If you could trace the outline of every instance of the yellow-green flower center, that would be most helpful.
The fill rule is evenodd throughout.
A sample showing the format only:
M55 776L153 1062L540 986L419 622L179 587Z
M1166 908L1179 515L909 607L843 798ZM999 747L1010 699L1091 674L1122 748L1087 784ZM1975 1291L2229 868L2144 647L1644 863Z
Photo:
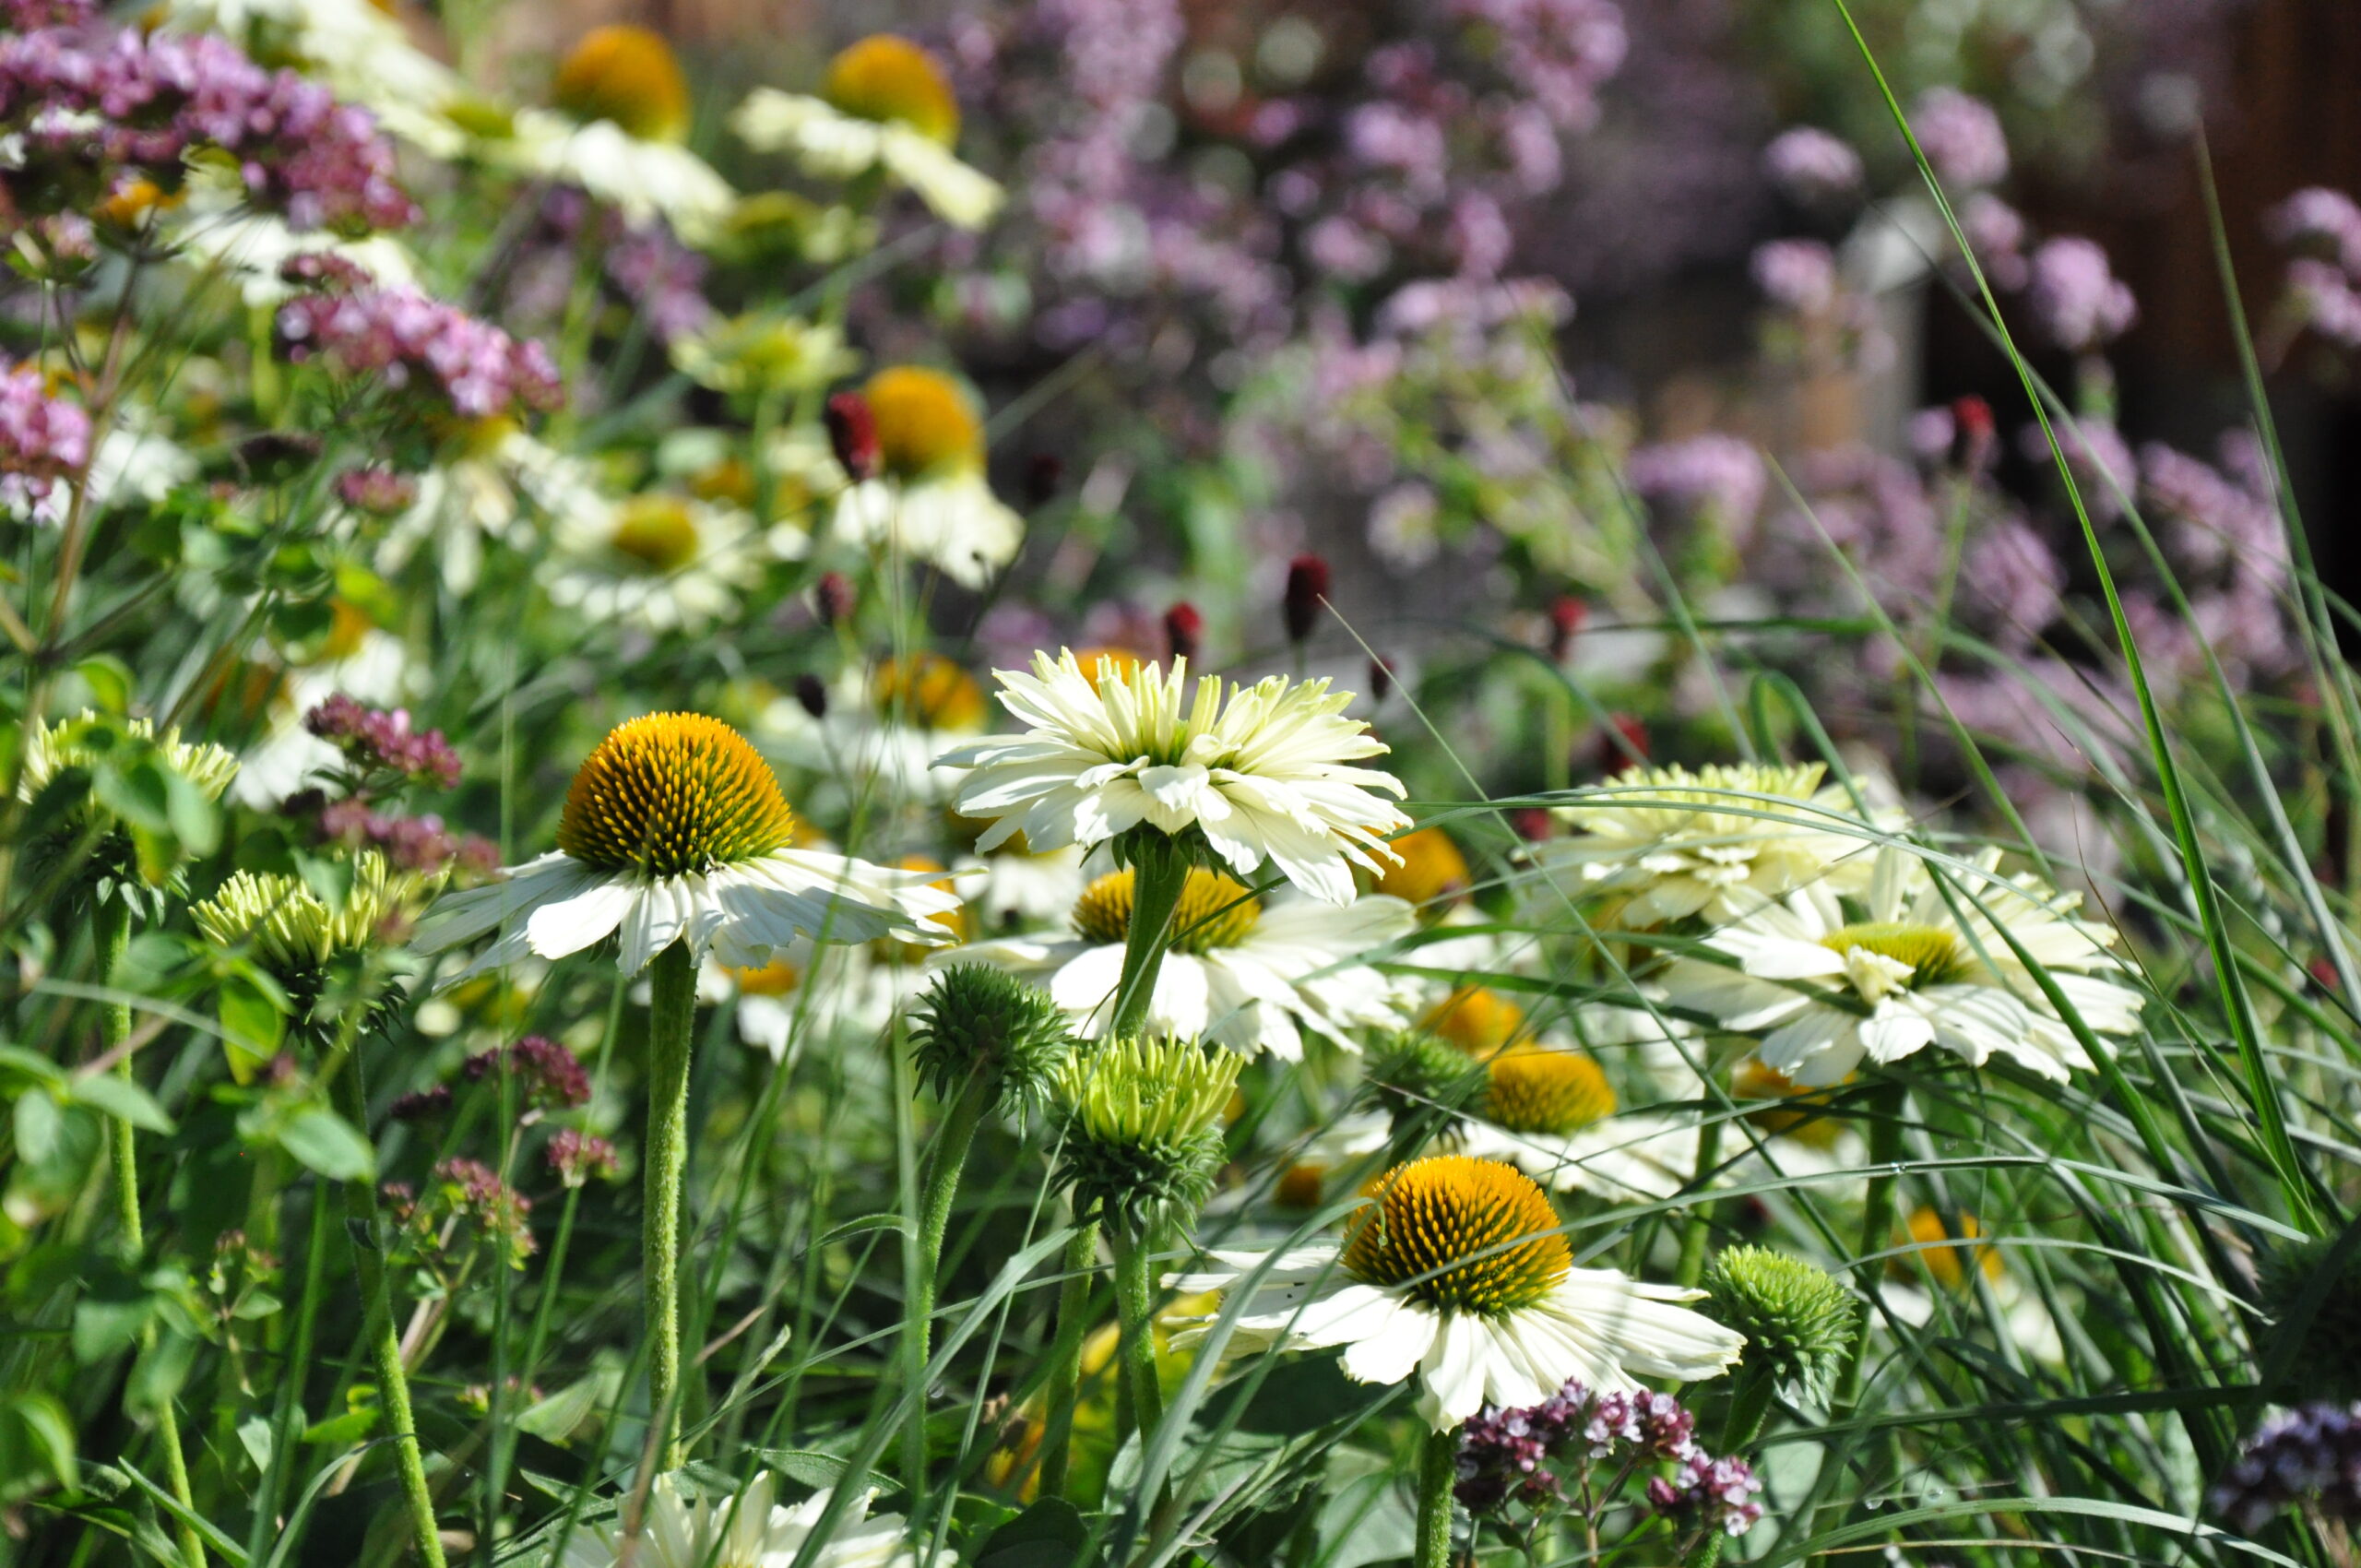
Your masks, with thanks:
M675 496L640 495L622 504L610 542L615 552L647 567L652 575L668 576L684 568L696 559L700 543L697 527L687 504Z
M1571 1253L1546 1194L1528 1177L1501 1162L1460 1156L1439 1156L1396 1167L1378 1182L1372 1206L1355 1221L1341 1259L1345 1270L1369 1284L1406 1287L1411 1298L1437 1310L1502 1315L1534 1304L1564 1279L1572 1265Z
M862 388L873 417L882 470L898 480L915 480L947 470L979 467L982 460L982 428L966 392L947 375L918 366L895 366L878 372Z
M690 123L690 99L685 78L670 46L661 36L647 29L625 25L600 26L585 36L559 67L552 88L555 105L580 121L608 119L634 137L648 140L679 140Z
M629 721L611 731L582 765L567 793L556 838L561 850L576 860L603 872L633 871L653 877L677 876L761 857L791 843L794 819L770 767L746 741L727 724L701 715L665 712Z
M1567 1134L1612 1113L1618 1105L1615 1095L1596 1061L1576 1051L1526 1047L1495 1056L1489 1064L1485 1111L1492 1122L1516 1132L1559 1134Z
M1468 984L1430 1007L1418 1021L1418 1027L1474 1057L1488 1058L1509 1045L1525 1028L1525 1011L1513 1002L1489 988Z
M1441 828L1430 827L1415 831L1391 841L1389 846L1400 863L1387 864L1375 880L1375 892L1400 898L1415 906L1454 902L1467 891L1472 878L1466 860L1451 837Z
M1857 948L1907 965L1911 971L1908 986L1915 988L1940 983L1954 977L1967 966L1968 956L1956 934L1943 928L1910 922L1859 922L1843 926L1820 939L1821 944L1842 956Z
M1242 885L1224 874L1192 867L1173 916L1171 946L1176 950L1200 955L1217 948L1236 946L1252 932L1259 919L1262 906ZM1094 880L1077 900L1071 918L1078 935L1095 943L1112 944L1126 942L1135 901L1135 871L1126 868Z
M872 683L872 695L878 716L887 721L922 730L963 731L981 730L988 716L985 695L978 683L954 661L939 654L922 653L907 659L889 658L880 663Z
M955 98L933 61L917 45L898 36L882 34L860 40L836 55L828 67L821 95L834 107L849 115L880 123L900 122L946 148L955 142L960 118Z

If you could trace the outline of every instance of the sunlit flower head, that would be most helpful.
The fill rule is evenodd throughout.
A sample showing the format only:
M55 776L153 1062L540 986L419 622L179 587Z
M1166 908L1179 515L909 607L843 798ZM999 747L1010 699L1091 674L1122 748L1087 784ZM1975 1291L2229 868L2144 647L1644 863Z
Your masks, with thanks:
M483 143L487 159L522 172L575 186L638 226L660 218L692 245L709 241L733 210L736 194L711 165L680 143L691 119L687 86L669 46L660 36L642 28L612 25L589 32L564 62L552 84L556 108L521 108Z
M1462 985L1427 1008L1418 1020L1418 1027L1474 1057L1489 1058L1529 1034L1525 1012L1518 1004L1498 991L1482 985Z
M1697 1135L1694 1119L1657 1114L1617 1115L1618 1099L1599 1063L1584 1052L1527 1044L1491 1056L1474 1115L1454 1132L1459 1147L1468 1154L1502 1160L1555 1191L1588 1191L1616 1201L1665 1199L1680 1190L1693 1170Z
M1711 765L1694 772L1679 766L1626 771L1581 804L1557 808L1555 814L1574 831L1536 849L1544 867L1573 873L1583 890L1624 894L1622 923L1636 929L1696 914L1718 921L1807 885L1824 885L1838 892L1857 888L1868 877L1871 849L1865 829L1847 830L1846 823L1860 820L1845 790L1823 784L1823 766Z
M1537 1405L1571 1378L1600 1390L1636 1390L1642 1375L1696 1380L1717 1375L1738 1360L1742 1337L1679 1304L1703 1293L1637 1282L1615 1271L1576 1268L1559 1218L1542 1190L1513 1167L1492 1160L1446 1154L1397 1166L1377 1182L1371 1203L1349 1220L1344 1242L1302 1249L1274 1257L1229 1341L1232 1349L1346 1348L1341 1368L1355 1382L1393 1384L1418 1374L1419 1414L1437 1431L1458 1427L1488 1404L1506 1408ZM1167 1281L1183 1291L1231 1289L1264 1259L1259 1254L1216 1253L1216 1268Z
M622 968L632 975L677 940L741 969L764 967L801 935L828 943L863 943L889 935L918 944L940 943L947 934L929 919L958 909L956 897L930 885L930 873L892 870L848 857L795 848L794 817L768 766L735 731L703 715L655 714L619 725L585 760L566 795L554 851L516 869L499 883L444 897L421 926L416 947L436 953L495 931L498 937L457 979L533 955L559 958L620 932Z
M1392 800L1405 790L1391 774L1349 765L1388 750L1344 713L1351 695L1331 693L1324 680L1298 684L1279 676L1231 689L1225 702L1219 677L1202 677L1189 692L1185 659L1127 672L1108 659L1086 675L1070 651L1056 658L1036 653L1031 672L998 671L1002 703L1027 728L1022 735L975 742L944 754L940 762L976 770L960 789L955 807L967 815L997 819L978 843L986 851L1021 829L1035 849L1094 845L1143 826L1171 836L1193 833L1240 876L1252 876L1266 861L1304 891L1338 906L1353 901L1353 866L1374 873L1393 858L1383 836L1408 824Z
M2074 916L2081 897L2052 891L2030 877L1999 877L1997 850L1980 857L1974 874L1952 873L1946 888L1907 850L1888 848L1873 857L1875 873L1856 920L1833 898L1802 891L1744 916L1702 939L1707 956L1680 959L1664 982L1674 1004L1707 1014L1732 1031L1760 1035L1761 1062L1809 1088L1837 1084L1866 1062L1889 1065L1934 1043L1979 1066L1997 1054L2054 1081L2093 1064L2011 944L2011 938L2045 970L2092 1031L2125 1035L2136 1028L2142 999L2115 979L2124 968L2109 951L2114 931Z
M1248 1054L1267 1051L1286 1061L1301 1058L1304 1029L1354 1051L1353 1028L1399 1027L1399 986L1363 962L1370 953L1411 932L1416 921L1406 904L1374 896L1340 909L1305 898L1266 903L1227 874L1192 867L1171 925L1172 942L1159 968L1145 1025L1150 1031L1207 1039ZM1086 1039L1103 1034L1111 1019L1135 895L1135 872L1127 868L1098 877L1083 891L1071 911L1071 937L1010 937L971 944L959 952L960 960L989 962L1041 981Z
M760 1472L737 1494L705 1491L694 1503L683 1498L674 1475L658 1475L650 1490L645 1520L629 1560L644 1568L782 1568L797 1561L832 1497L826 1490L791 1507L776 1504L774 1478ZM896 1514L866 1517L871 1492L846 1510L830 1536L809 1560L813 1568L908 1568L918 1561L903 1518ZM580 1526L570 1539L560 1568L614 1568L625 1559L625 1543L613 1519ZM955 1565L955 1554L936 1555L935 1562Z
M841 534L898 556L931 564L966 587L980 588L1014 556L1023 540L1024 521L992 493L985 472L984 428L971 396L958 382L940 372L914 365L882 369L863 386L860 398L872 422L876 473L854 476L838 498L835 526Z
M831 62L819 95L792 94L764 87L752 93L731 117L735 131L755 150L788 153L808 174L845 181L881 168L917 194L939 217L959 228L979 228L998 211L1005 196L998 184L959 160L954 152L959 123L957 103L940 70L923 50L899 36L875 35L850 45Z
M552 102L579 121L610 120L635 137L650 140L679 140L688 132L691 111L688 83L672 51L661 35L644 28L621 24L598 27L584 35L559 65L552 83Z
M658 490L558 517L555 548L544 561L544 576L552 602L602 623L629 620L655 632L698 629L730 614L769 561L798 557L808 546L808 536L789 526L758 529L751 515L735 506Z
M1375 880L1374 891L1402 899L1432 917L1465 897L1473 879L1467 861L1449 834L1438 826L1414 830L1390 841L1396 861L1382 868Z

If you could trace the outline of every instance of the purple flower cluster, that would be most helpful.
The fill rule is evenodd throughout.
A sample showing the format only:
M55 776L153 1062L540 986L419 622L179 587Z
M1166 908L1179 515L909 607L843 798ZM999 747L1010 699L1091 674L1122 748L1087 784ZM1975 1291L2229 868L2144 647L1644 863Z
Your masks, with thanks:
M557 407L564 400L561 381L548 352L538 341L519 342L499 327L411 289L362 286L298 295L281 305L277 321L278 340L284 357L301 364L319 356L343 374L380 376L390 386L431 396L462 417L481 418Z
M395 868L429 875L454 870L469 881L485 879L500 867L497 847L479 835L451 832L436 814L403 816L379 811L366 797L356 796L326 803L311 791L288 802L290 814L312 817L313 827L322 842L338 842L353 849L374 848L382 852Z
M1751 528L1761 508L1768 482L1765 463L1752 443L1732 435L1712 433L1679 441L1639 447L1629 457L1627 473L1633 489L1644 498L1690 511L1708 513L1732 534L1742 535Z
M2106 251L2093 241L2065 235L2046 241L2031 256L2025 299L2042 330L2059 346L2080 352L2093 350L2124 333L2137 318L2137 305L2130 288L2113 276Z
M575 1054L561 1044L540 1036L527 1036L512 1045L469 1057L464 1072L470 1082L481 1082L502 1072L511 1076L519 1084L529 1105L541 1110L563 1110L587 1104L593 1091L587 1071Z
M1911 117L1912 127L1931 168L1945 185L1956 192L1998 184L2010 171L2010 150L1997 113L1983 101L1951 88L1934 88L1920 96Z
M2322 1403L2304 1407L2269 1419L2248 1437L2229 1470L2209 1492L2209 1504L2239 1529L2251 1535L2288 1507L2309 1503L2323 1517L2361 1524L2361 1404L2343 1407Z
M529 1223L532 1201L518 1193L487 1164L474 1159L455 1157L435 1166L433 1176L455 1211L473 1223L487 1241L493 1242L514 1266L520 1267L537 1248Z
M503 320L553 327L563 315L575 287L586 242L594 242L605 285L639 314L651 338L664 344L706 327L715 313L704 291L708 267L704 257L684 246L660 219L632 226L614 209L595 203L578 190L562 186L547 192L528 234L521 240L504 298Z
M1698 1516L1736 1536L1762 1515L1751 1498L1762 1487L1743 1460L1713 1457L1696 1443L1692 1416L1671 1396L1654 1392L1596 1393L1571 1380L1555 1396L1536 1406L1516 1409L1488 1408L1461 1430L1455 1498L1473 1514L1495 1513L1513 1501L1534 1509L1560 1501L1564 1484L1552 1464L1671 1460L1677 1467L1671 1481L1653 1477L1647 1490L1650 1502L1662 1513Z
M1852 196L1859 193L1864 180L1863 163L1855 149L1839 137L1815 127L1798 126L1784 131L1764 148L1762 162L1763 173L1779 191L1792 200L1807 206L1823 205Z
M2271 226L2274 236L2297 254L2288 264L2283 310L2294 323L2344 349L2361 348L2361 208L2342 193L2319 186L2298 191L2272 214Z
M169 191L179 187L190 154L215 148L231 156L248 198L259 208L282 213L294 227L401 227L415 219L416 208L394 180L395 154L366 111L338 103L328 90L290 70L268 71L220 37L54 24L0 37L0 133L18 137L18 158L0 180L0 206L15 216L89 208L131 178L144 178ZM54 14L71 7L10 0L11 8Z
M553 1134L544 1152L549 1164L567 1188L579 1188L593 1177L612 1177L620 1168L616 1148L610 1140L565 1127Z
M0 18L12 31L28 32L45 28L76 26L88 23L96 14L95 0L0 0Z
M411 784L447 789L458 783L461 762L439 731L413 731L407 710L385 710L368 707L339 692L305 713L303 722L307 731L336 747L354 769L365 775L392 774Z
M383 466L370 465L347 471L337 479L335 489L339 502L355 511L381 518L396 517L411 507L417 497L417 483L408 476Z
M1757 287L1776 308L1800 315L1812 316L1825 315L1835 303L1838 290L1835 258L1829 246L1819 241L1804 239L1780 239L1767 242L1754 249L1749 269Z
M88 414L80 406L52 397L40 372L28 364L0 371L0 511L33 510L48 499L57 480L79 470L89 456L91 428Z

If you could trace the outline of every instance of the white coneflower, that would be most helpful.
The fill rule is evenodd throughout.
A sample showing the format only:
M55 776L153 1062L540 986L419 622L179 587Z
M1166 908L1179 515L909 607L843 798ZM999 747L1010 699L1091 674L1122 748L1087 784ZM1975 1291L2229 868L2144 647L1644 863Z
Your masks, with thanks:
M787 152L807 173L844 181L880 168L913 190L939 216L959 228L978 229L999 211L1004 194L996 183L955 158L959 109L946 81L924 51L904 39L884 33L860 41L835 56L817 97L757 88L735 112L730 124L743 140L755 150Z
M417 47L393 11L366 0L172 0L163 9L169 26L225 33L257 57L298 65L327 85L338 98L370 110L382 127L434 158L450 159L463 150L465 136L446 114L466 94L466 86L453 69Z
M1637 929L1696 914L1717 922L1810 885L1848 892L1867 880L1871 855L1870 834L1844 789L1823 784L1824 769L1819 763L1794 766L1743 764L1691 769L1676 766L1630 770L1596 790L1582 803L1555 809L1574 835L1536 848L1536 859L1545 869L1571 873L1582 890L1624 895L1623 925Z
M751 515L735 506L660 492L639 494L602 508L557 517L557 545L544 569L552 602L580 612L596 624L628 619L657 632L694 629L729 614L737 604L740 587L753 585L768 560L794 558L809 545L802 531L784 525L759 531Z
M828 1505L833 1492L825 1490L791 1507L776 1504L774 1479L765 1470L735 1494L704 1493L694 1503L683 1499L673 1475L659 1475L652 1485L642 1528L628 1556L642 1568L780 1568L796 1562ZM865 1516L873 1490L847 1508L836 1529L811 1558L812 1568L908 1568L917 1561L902 1515ZM613 1568L626 1558L626 1543L612 1521L583 1526L570 1538L560 1568ZM956 1555L945 1552L933 1561L954 1565Z
M1588 1191L1612 1201L1653 1201L1673 1196L1687 1183L1695 1166L1698 1129L1694 1115L1617 1114L1617 1098L1596 1061L1577 1051L1533 1044L1503 1051L1487 1063L1487 1081L1475 1115L1455 1131L1458 1145L1467 1154L1506 1161L1554 1191Z
M840 534L907 559L930 563L964 586L979 589L1015 555L1023 540L1024 520L993 494L986 476L984 429L969 394L948 375L921 366L894 366L879 371L863 385L860 394L872 422L874 474L853 474L838 499L833 525Z
M1358 1050L1348 1031L1358 1028L1396 1028L1402 1024L1397 984L1359 960L1415 929L1415 914L1401 899L1372 895L1342 909L1306 899L1265 903L1227 875L1192 867L1171 921L1172 938L1157 976L1145 1019L1152 1031L1216 1042L1249 1055L1263 1050L1288 1062L1301 1059L1305 1028L1347 1050ZM1073 906L1071 938L1011 937L981 942L959 949L960 959L991 963L1039 980L1088 1039L1106 1033L1121 973L1136 897L1137 873L1129 867L1097 878Z
M445 897L423 921L415 946L435 954L496 931L497 938L459 978L534 955L561 957L620 932L622 968L634 975L675 941L735 967L758 968L801 936L853 944L890 935L919 944L947 941L950 934L929 919L958 909L957 897L932 885L942 872L890 870L860 860L794 848L794 817L768 766L742 737L718 719L664 712L617 726L583 764L567 793L554 851L514 869L502 882Z
M1344 718L1350 694L1331 694L1324 680L1297 685L1281 676L1230 689L1226 702L1219 677L1202 677L1190 695L1185 659L1131 670L1105 658L1086 672L1069 650L1054 659L1037 653L1031 672L998 671L1003 704L1027 727L1022 735L972 742L938 760L975 770L959 790L955 808L966 815L996 819L978 844L986 852L1021 830L1036 849L1093 845L1143 827L1169 836L1198 833L1216 856L1242 876L1269 861L1303 891L1339 906L1354 900L1353 866L1375 873L1392 857L1383 837L1409 824L1391 799L1406 792L1400 781L1385 772L1349 765L1387 752L1360 721Z
M1888 848L1874 857L1875 873L1857 920L1823 890L1805 890L1748 914L1703 939L1703 948L1723 961L1682 958L1665 976L1673 1004L1708 1014L1732 1031L1761 1035L1761 1062L1809 1088L1837 1084L1866 1061L1887 1065L1935 1043L1978 1066L1998 1053L2055 1081L2093 1064L2010 944L2011 940L2046 970L2088 1028L2102 1034L2128 1034L2136 1028L2142 998L2107 976L2122 973L2111 929L2074 917L2081 896L2052 891L2031 877L2002 878L1996 871L1999 851L1988 851L1946 889L1906 850Z
M1488 1404L1508 1408L1539 1404L1572 1378L1602 1392L1635 1389L1642 1375L1694 1381L1720 1374L1739 1357L1743 1337L1676 1303L1699 1299L1703 1292L1637 1282L1616 1271L1575 1268L1560 1223L1541 1189L1521 1172L1498 1161L1446 1154L1398 1166L1380 1181L1371 1206L1354 1219L1343 1243L1303 1248L1274 1259L1229 1340L1232 1349L1346 1348L1341 1368L1355 1382L1392 1384L1419 1377L1418 1414L1438 1432L1457 1427ZM1258 1253L1215 1253L1219 1267L1167 1280L1182 1291L1229 1289L1265 1260Z
M851 669L826 689L816 717L801 695L782 695L765 707L758 730L784 762L836 780L853 795L879 791L891 799L938 802L947 799L961 777L955 769L935 766L943 750L983 731L990 713L981 685L955 662L939 654L922 652L881 659L873 667Z
M581 457L551 447L507 419L495 417L470 422L444 445L434 463L416 477L412 503L386 527L376 547L375 565L383 575L399 575L423 548L434 552L445 586L458 596L470 592L480 577L486 540L512 540L519 518L536 515L558 529L576 529L613 517L617 505L601 485L596 469Z

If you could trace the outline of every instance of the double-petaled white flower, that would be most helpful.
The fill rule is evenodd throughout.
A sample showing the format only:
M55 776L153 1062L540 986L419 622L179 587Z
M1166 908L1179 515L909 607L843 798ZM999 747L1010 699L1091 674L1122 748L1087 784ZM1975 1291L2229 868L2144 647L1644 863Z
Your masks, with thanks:
M1344 713L1350 695L1331 693L1324 680L1298 684L1277 676L1223 694L1219 677L1202 677L1190 693L1185 659L1132 669L1104 658L1087 673L1069 650L1055 659L1037 653L1031 672L998 671L1003 703L1027 729L1022 735L975 742L944 754L940 762L973 768L955 803L962 814L996 819L978 845L987 851L1020 830L1036 849L1094 845L1144 826L1171 836L1197 831L1216 856L1246 877L1268 861L1301 890L1338 906L1354 900L1352 866L1378 871L1387 835L1409 825L1392 799L1405 792L1392 774L1349 765L1389 750Z
M796 821L767 764L736 731L708 717L676 713L652 715L619 725L585 761L568 790L553 851L514 870L498 883L445 897L421 922L415 947L434 954L495 931L499 934L458 979L532 956L558 958L619 933L621 967L633 975L677 940L733 968L762 968L802 936L831 943L860 943L890 936L919 945L948 941L953 933L930 919L959 909L957 897L937 886L942 870L893 870L857 859L795 848Z
M1390 1384L1418 1376L1418 1412L1436 1431L1459 1426L1488 1404L1509 1408L1539 1404L1572 1378L1601 1391L1637 1389L1640 1375L1695 1380L1717 1375L1738 1360L1744 1338L1679 1304L1703 1293L1635 1281L1616 1271L1575 1268L1560 1224L1543 1192L1526 1176L1498 1161L1446 1154L1399 1166L1381 1180L1370 1206L1354 1218L1343 1243L1304 1248L1274 1257L1228 1341L1233 1349L1345 1348L1341 1368L1353 1381ZM1265 1259L1260 1253L1214 1253L1217 1267L1166 1281L1183 1292L1233 1289ZM1201 1327L1175 1341L1181 1346L1204 1337Z
M1999 876L1997 849L1938 881L1911 852L1892 847L1880 851L1858 920L1823 887L1808 888L1761 907L1702 939L1707 957L1683 958L1664 980L1672 1004L1710 1015L1729 1030L1761 1035L1761 1062L1806 1087L1839 1084L1866 1060L1882 1066L1938 1044L1977 1066L1999 1054L2054 1081L2093 1063L2037 984L2026 960L2040 966L2086 1026L2099 1034L2127 1034L2137 1028L2142 996L2111 977L2122 974L2109 928L2075 917L2081 896L2052 891L2034 878Z
M736 1494L706 1493L693 1503L683 1499L672 1475L658 1476L653 1484L644 1522L630 1559L644 1568L787 1568L797 1560L832 1498L826 1490L793 1506L777 1505L772 1475L763 1471ZM811 1558L812 1568L906 1568L916 1562L902 1515L865 1516L872 1492L846 1511L834 1531ZM625 1542L611 1522L580 1526L569 1540L561 1568L613 1568L625 1559ZM938 1564L955 1564L955 1553L943 1552L933 1559Z

